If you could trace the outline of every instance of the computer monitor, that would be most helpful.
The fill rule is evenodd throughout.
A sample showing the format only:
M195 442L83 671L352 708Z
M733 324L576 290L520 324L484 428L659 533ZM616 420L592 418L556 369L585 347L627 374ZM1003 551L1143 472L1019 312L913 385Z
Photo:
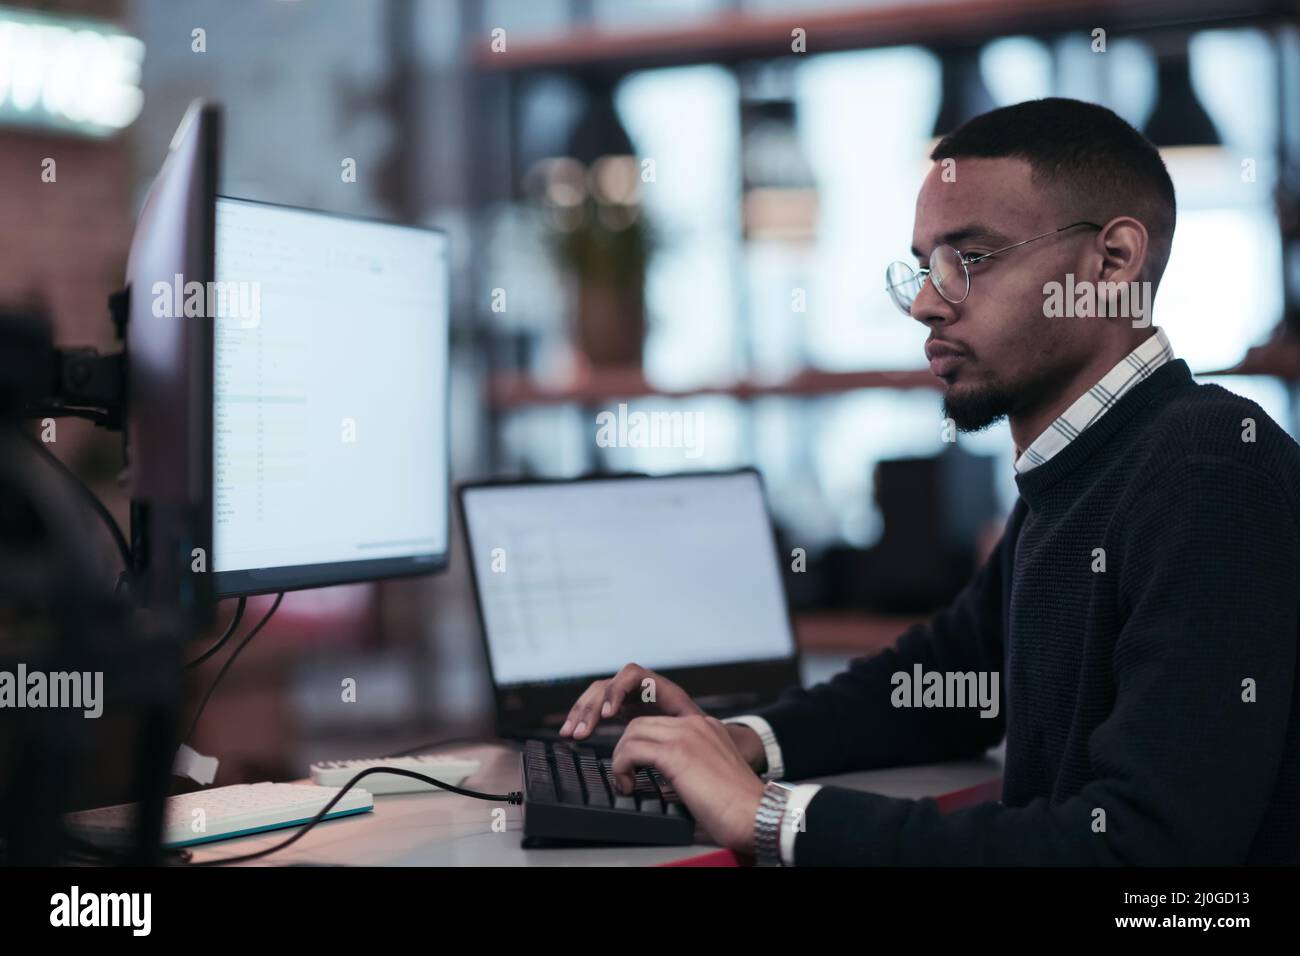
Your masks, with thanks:
M206 572L211 526L212 321L205 310L181 307L192 288L205 289L213 278L214 210L220 159L221 113L217 104L196 100L185 114L141 208L128 253L125 289L110 298L111 315L126 345L121 353L69 359L78 349L51 358L51 370L75 368L88 374L56 375L43 402L57 415L82 415L108 427L123 428L131 505L128 587L113 588L101 580L79 534L68 548L51 547L43 538L57 539L60 528L84 518L69 505L58 509L57 520L20 525L40 560L22 562L21 569L36 580L51 573L61 590L40 633L46 636L25 655L29 664L45 658L60 671L92 671L102 677L104 732L90 730L100 722L56 712L23 724L16 747L0 745L8 761L0 776L20 783L12 793L0 793L0 830L5 832L9 861L49 864L63 860L62 812L104 788L138 803L129 848L121 859L137 865L159 863L162 825L183 695L181 651L212 616L211 575ZM104 767L82 759L88 754L112 754L113 771L100 777ZM15 498L11 515L26 516L28 505ZM55 485L43 500L72 493ZM43 593L28 583L25 604Z
M448 554L448 404L449 264L447 239L440 231L220 196L216 204L216 281L226 298L217 318L215 337L213 571L217 596L247 595L438 571L446 566Z
M125 428L131 499L132 595L160 617L173 610L198 625L209 623L211 611L211 576L207 573L211 535L213 326L210 315L184 308L194 288L206 289L213 278L214 212L220 157L221 113L216 103L194 101L171 140L169 152L144 201L131 242L127 267L129 305L126 335L128 362Z
M631 661L676 679L696 697L722 711L765 703L799 680L797 652L779 557L758 472L744 471L661 476L601 476L570 480L476 483L463 486L460 495L468 552L502 730L511 733L555 723L592 679L609 676Z

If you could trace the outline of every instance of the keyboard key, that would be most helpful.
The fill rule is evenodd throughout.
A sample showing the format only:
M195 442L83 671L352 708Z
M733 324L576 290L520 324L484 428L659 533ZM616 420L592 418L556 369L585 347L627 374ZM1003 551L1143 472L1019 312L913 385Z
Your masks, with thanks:
M635 775L635 792L641 812L661 814L665 811L661 793L648 770L642 767Z
M601 771L600 766L593 751L581 749L575 751L589 805L607 807L612 806L612 798Z
M579 774L572 751L566 748L555 748L552 752L555 770L555 783L557 795L560 802L570 804L585 805L586 802Z
M613 799L613 808L619 810L638 811L637 801L634 795L623 793L616 788L612 768L612 761L608 759L603 759L599 762L602 771L607 781L609 789Z

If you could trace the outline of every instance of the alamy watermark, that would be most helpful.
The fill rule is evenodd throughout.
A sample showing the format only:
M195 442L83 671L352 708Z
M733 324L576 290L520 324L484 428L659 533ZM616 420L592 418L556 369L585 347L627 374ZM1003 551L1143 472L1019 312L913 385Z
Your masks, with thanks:
M1053 281L1043 285L1044 305L1044 317L1117 318L1131 319L1134 328L1148 328L1151 324L1152 283L1148 281L1116 282L1095 282L1088 280L1076 281L1073 273L1068 273L1064 283Z
M954 672L924 671L921 664L915 663L911 672L897 671L891 677L891 684L895 687L891 694L891 704L897 708L980 708L980 717L992 719L1000 712L999 672Z
M0 670L0 708L23 709L27 708L82 709L84 718L98 719L103 713L103 672L57 672L29 671L24 663L18 663L16 672Z
M261 308L261 286L259 282L239 280L215 281L205 283L194 281L185 282L182 274L177 273L171 282L159 280L153 284L152 314L158 318L201 317L216 319L238 320L241 329L254 329L260 324Z
M57 893L51 896L50 926L58 928L87 927L91 928L118 927L131 929L133 936L150 936L152 894L148 892L82 892L75 883L67 893Z
M702 425L703 413L696 411L651 412L631 411L626 403L619 403L617 411L603 410L596 415L596 442L599 447L654 448L677 448L685 450L685 457L692 459L698 458L703 454L702 439Z

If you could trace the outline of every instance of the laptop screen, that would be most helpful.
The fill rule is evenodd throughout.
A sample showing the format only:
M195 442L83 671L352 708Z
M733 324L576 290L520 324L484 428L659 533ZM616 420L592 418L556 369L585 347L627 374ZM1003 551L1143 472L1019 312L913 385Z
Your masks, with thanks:
M758 475L752 472L652 478L640 477L469 487L463 493L464 514L494 680L498 687L612 674L629 661L656 670L791 658L795 648L773 536Z

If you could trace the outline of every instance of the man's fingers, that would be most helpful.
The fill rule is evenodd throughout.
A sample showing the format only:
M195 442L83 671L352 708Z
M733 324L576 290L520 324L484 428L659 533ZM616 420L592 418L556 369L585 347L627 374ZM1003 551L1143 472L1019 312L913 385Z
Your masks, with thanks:
M599 716L603 718L611 718L618 714L629 689L639 684L645 669L634 663L630 663L623 666L613 678L606 682L600 704Z
M575 736L579 736L579 727L584 732L594 727L594 715L597 701L603 698L604 690L607 680L599 680L592 683L588 688L578 699L570 710L559 732L561 736L566 736L573 732Z
M634 687L639 686L643 676L648 672L637 664L631 663L622 667L613 678L593 682L572 707L559 731L561 736L572 736L576 739L583 739L593 733L601 718L611 718L618 713L627 694Z
M611 772L622 793L629 794L635 789L635 772L642 767L653 766L666 774L662 764L669 759L671 747L665 743L641 736L629 741L625 733L614 753L611 764Z
M671 779L668 769L653 758L644 759L650 753L657 754L666 759L680 743L682 734L687 730L681 723L681 719L667 716L647 716L636 718L630 722L616 745L611 758L611 771L622 793L630 793L634 786L634 773L639 766L654 766Z
M679 734L682 727L682 718L660 715L649 715L635 718L629 722L624 732L620 738L620 744L625 740L646 739L663 743Z
M619 712L626 694L624 687L617 681L611 681L605 690L604 699L601 711L601 717L612 718Z

